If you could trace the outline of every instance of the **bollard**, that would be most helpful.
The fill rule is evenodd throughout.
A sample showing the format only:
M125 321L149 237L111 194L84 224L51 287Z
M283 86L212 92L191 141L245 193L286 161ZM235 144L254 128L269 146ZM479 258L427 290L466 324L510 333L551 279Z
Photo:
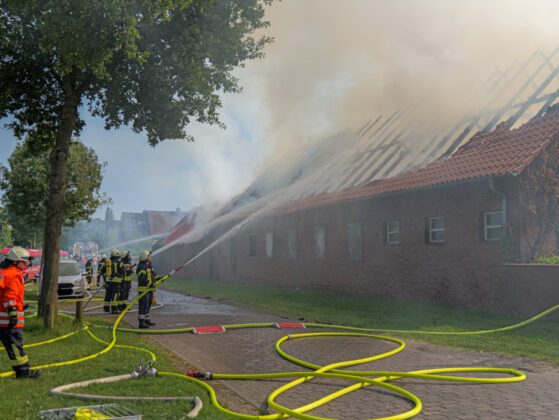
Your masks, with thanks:
M83 301L79 300L81 301L76 301L75 318L75 323L80 325L83 324Z

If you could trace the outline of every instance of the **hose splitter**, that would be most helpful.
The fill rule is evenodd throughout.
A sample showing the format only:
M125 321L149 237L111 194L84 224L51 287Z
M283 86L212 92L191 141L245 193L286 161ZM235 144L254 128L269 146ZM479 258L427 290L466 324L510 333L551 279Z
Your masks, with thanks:
M140 358L140 362L139 365L137 369L131 373L131 377L132 379L136 379L143 376L157 376L157 371L155 367L153 366L157 363L153 360L150 360L147 365L144 365L144 360Z

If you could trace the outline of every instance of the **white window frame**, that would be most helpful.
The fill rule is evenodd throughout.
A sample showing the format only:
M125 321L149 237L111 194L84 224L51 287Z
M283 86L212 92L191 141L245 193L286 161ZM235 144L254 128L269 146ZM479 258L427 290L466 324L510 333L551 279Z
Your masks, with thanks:
M273 256L273 232L267 232L265 237L266 241L265 243L266 247L265 252L266 250L266 257L268 258L272 258Z
M446 240L446 222L445 217L441 216L436 216L438 217L430 217L429 220L429 243L435 244L444 243ZM432 223L435 220L442 220L444 225L442 228L433 228ZM443 239L433 239L433 234L437 232L442 232L443 234Z
M314 228L314 259L325 259L326 253L326 230L325 226L319 226Z
M387 221L386 224L386 244L391 245L399 245L400 243L400 222L397 220L393 220L391 221ZM391 239L391 235L397 235L397 240ZM391 228L394 227L396 228Z
M500 239L503 226L502 221L502 212L500 211L494 211L492 212L485 212L484 215L484 240L487 241L499 241ZM498 213L501 217L501 223L497 225L489 225L487 221L489 215L494 215ZM499 233L498 237L494 238L489 238L488 235L488 231L491 230L495 230L498 229Z

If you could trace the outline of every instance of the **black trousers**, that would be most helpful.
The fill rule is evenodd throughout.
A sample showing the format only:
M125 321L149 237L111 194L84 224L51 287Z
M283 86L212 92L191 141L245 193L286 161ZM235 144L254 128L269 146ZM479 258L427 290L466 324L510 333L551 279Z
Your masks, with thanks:
M149 312L152 304L153 296L153 291L151 291L147 293L139 300L139 317L137 317L141 320L144 319L144 320L149 318Z
M120 287L119 302L120 300L120 309L123 310L126 308L129 295L131 287L131 281L132 280L128 281L123 280Z
M111 309L117 311L118 307L120 288L120 283L109 281L105 284L107 285L105 294L104 303L104 311L110 313Z
M0 328L0 338L8 354L12 367L16 374L16 377L25 376L29 373L30 367L27 355L23 349L23 328Z

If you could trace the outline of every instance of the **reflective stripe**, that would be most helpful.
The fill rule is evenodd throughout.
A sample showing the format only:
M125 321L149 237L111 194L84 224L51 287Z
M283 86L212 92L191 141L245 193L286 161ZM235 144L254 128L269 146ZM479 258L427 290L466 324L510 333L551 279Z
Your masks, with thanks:
M26 355L21 359L15 360L11 360L11 365L14 366L20 366L25 364L29 362L28 356Z
M9 317L10 315L10 313L8 312L0 312L0 317ZM20 317L24 316L25 313L23 312L17 312L18 317Z
M25 322L26 321L22 320L18 319L18 323L11 328L20 328L24 326ZM0 319L0 326L7 326L9 323L9 319Z
M5 302L3 306L7 308L7 307L12 306L17 306L16 302L14 301L7 301L9 302Z

